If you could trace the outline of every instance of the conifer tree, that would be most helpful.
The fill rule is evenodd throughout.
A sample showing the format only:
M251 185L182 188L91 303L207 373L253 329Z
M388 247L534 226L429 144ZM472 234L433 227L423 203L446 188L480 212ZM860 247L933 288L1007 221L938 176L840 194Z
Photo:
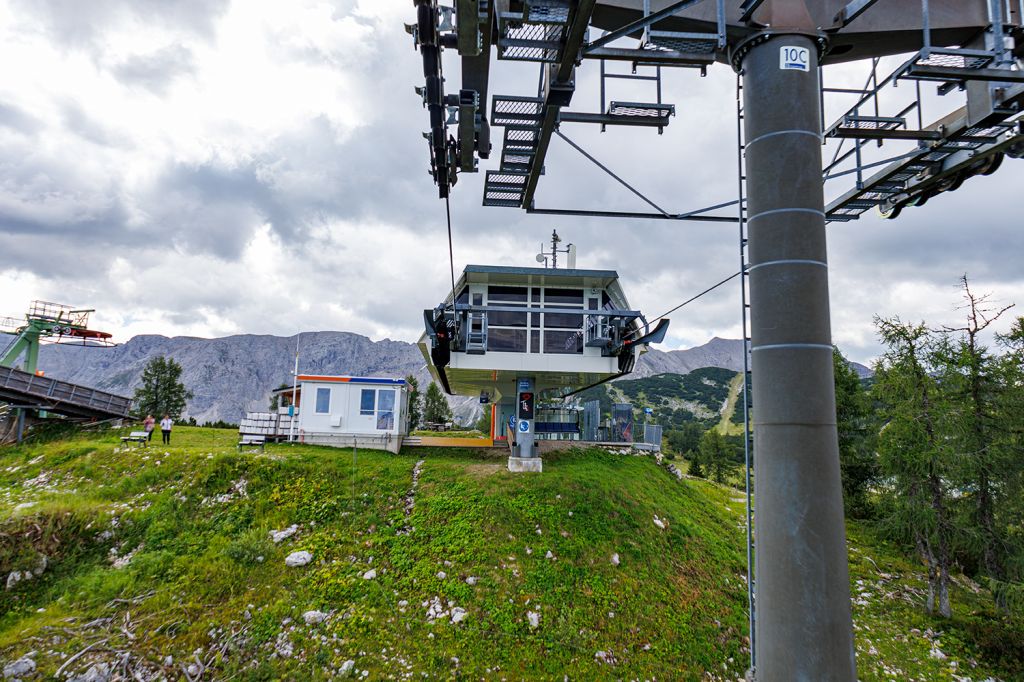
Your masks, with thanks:
M949 482L955 478L955 458L945 432L952 408L940 382L936 381L934 359L943 340L920 325L905 324L897 318L887 320L875 318L880 336L887 349L877 366L874 393L880 404L880 413L885 422L879 434L878 448L881 471L889 482L885 490L882 516L885 524L894 534L911 541L926 566L929 586L926 608L947 618L951 616L949 588L955 528L950 507Z
M436 382L431 382L426 393L424 403L424 421L428 423L446 423L452 420L452 413L447 401L443 393Z
M187 401L194 396L180 381L182 367L174 359L156 356L148 362L142 373L142 385L135 390L134 399L141 414L153 414L158 420L165 413L175 420L179 419L186 406Z

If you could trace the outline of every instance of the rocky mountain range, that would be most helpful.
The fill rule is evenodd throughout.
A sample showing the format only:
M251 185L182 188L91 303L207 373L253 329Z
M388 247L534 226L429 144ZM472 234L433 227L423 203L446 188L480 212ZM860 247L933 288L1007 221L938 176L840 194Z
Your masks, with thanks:
M296 344L296 336L240 335L219 338L171 337L143 334L111 349L61 345L43 346L39 364L48 376L129 396L141 382L142 369L151 358L160 355L174 358L183 368L182 381L194 395L187 405L187 414L200 422L222 420L235 423L247 411L267 410L270 391L291 380ZM300 334L300 373L370 376L416 376L424 388L431 381L422 355L414 343L390 340L373 341L364 336L346 332L323 331ZM661 351L653 349L641 357L631 379L666 373L685 374L702 367L720 367L739 372L742 368L742 341L716 338L701 346L685 350ZM481 414L476 397L457 397L450 400L458 422L469 423ZM861 365L857 371L869 371Z

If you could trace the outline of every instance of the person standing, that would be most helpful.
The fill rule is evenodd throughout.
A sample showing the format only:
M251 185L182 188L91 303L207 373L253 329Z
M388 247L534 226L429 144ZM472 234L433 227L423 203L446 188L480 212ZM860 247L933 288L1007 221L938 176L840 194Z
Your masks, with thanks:
M163 444L170 444L171 433L173 422L169 415L164 414L160 423L162 434Z
M151 441L153 432L155 427L155 418L151 414L147 414L143 422L144 426L144 430L147 434L147 441Z

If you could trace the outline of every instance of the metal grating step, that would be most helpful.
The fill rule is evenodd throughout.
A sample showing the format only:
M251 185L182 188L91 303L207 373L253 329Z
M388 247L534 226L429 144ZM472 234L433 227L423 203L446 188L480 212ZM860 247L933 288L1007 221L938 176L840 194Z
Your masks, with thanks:
M649 31L649 37L650 45L683 53L714 53L718 48L718 35L706 33L690 33L666 31Z
M511 126L505 127L504 144L504 149L521 153L535 153L538 145L539 129L535 127Z
M500 166L500 170L504 172L528 172L534 159L534 153L527 151L519 151L505 147L502 152L502 156Z
M485 178L483 206L521 207L525 191L528 173L498 170L500 171L488 171Z
M612 101L609 106L607 114L614 117L633 118L650 118L662 120L667 125L669 116L675 116L675 106L670 104L623 102Z
M498 59L506 60L551 63L559 61L565 35L565 23L531 23L520 13L499 13Z
M569 21L570 5L569 0L529 0L524 3L526 6L524 15L526 23L539 24L555 24L564 25Z
M540 127L543 117L543 106L544 100L540 98L530 97L504 96L496 95L492 98L492 111L491 126L507 126L514 125L526 128Z
M894 73L896 80L904 78L912 80L933 81L944 83L960 83L974 79L991 80L987 73L995 58L993 53L982 50L972 50L956 48L932 48L921 52L913 57ZM1021 76L1018 72L1007 71L1006 80L1014 80L1016 76Z

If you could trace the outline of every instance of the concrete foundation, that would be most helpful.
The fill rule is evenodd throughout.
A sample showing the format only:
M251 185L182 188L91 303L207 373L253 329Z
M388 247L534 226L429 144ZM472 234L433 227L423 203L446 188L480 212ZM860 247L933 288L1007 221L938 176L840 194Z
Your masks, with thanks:
M510 472L517 473L530 472L541 473L543 470L542 459L538 457L532 457L526 458L510 456L508 460L508 468Z

